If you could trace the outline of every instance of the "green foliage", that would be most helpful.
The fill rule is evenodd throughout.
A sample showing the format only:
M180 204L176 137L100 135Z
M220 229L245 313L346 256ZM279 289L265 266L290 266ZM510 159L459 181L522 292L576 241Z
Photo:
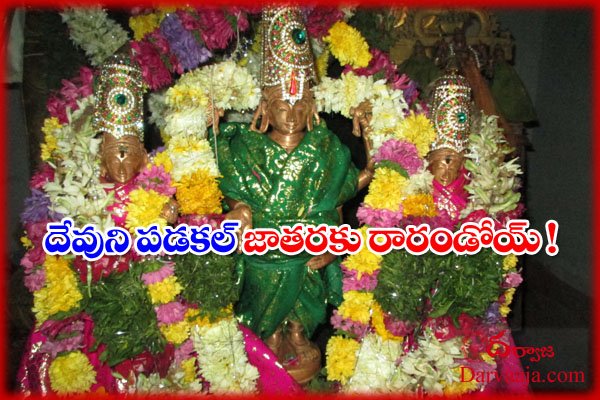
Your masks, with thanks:
M502 257L489 250L483 250L475 255L456 255L452 253L443 257L430 253L419 256L412 255L405 251L392 252L384 256L378 279L378 285L374 292L375 299L379 302L384 310L391 313L394 317L404 321L419 322L427 315L431 317L449 316L456 320L462 312L476 317L483 315L491 303L497 300L501 292L500 285L503 277Z
M384 310L391 313L394 317L404 321L420 321L425 299L439 276L436 272L434 256L430 253L426 253L421 256L414 256L405 251L393 251L384 256L378 278L378 284L374 292L374 296Z
M348 22L352 26L362 33L370 48L376 48L385 52L389 52L390 48L393 43L393 40L390 36L390 31L385 29L386 16L386 12L382 10L367 8L358 8Z
M94 323L94 336L98 342L106 345L106 350L101 356L112 367L147 350L154 354L163 351L166 342L158 328L156 315L145 285L140 276L150 268L154 269L156 263L132 263L128 271L118 274L113 274L96 284L92 285L90 290L91 296L87 298L86 311L92 316Z
M175 265L175 276L183 288L182 295L187 301L197 304L201 316L206 316L212 321L224 316L222 309L237 301L239 296L239 285L235 270L235 257L218 255L210 252L200 257L191 253L174 257Z
M388 168L393 170L397 172L404 177L404 178L409 179L409 175L407 171L397 163L387 160L380 160L382 161L378 162L375 168Z

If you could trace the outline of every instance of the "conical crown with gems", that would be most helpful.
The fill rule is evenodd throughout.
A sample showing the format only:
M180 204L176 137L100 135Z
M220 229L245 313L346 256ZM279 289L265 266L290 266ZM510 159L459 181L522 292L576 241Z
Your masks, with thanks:
M282 98L293 104L298 100L302 98L304 90L308 90L311 80L316 83L317 77L314 66L314 60L307 31L305 27L300 9L295 7L269 7L262 12L262 52L261 85L264 88L276 86L281 86Z
M462 152L467 146L468 138L471 128L472 119L471 104L471 89L465 77L459 74L455 68L449 68L446 74L436 80L433 84L433 90L430 105L432 120L436 134L436 138L430 148L431 151L443 148L449 148L458 152Z
M95 97L95 106L93 122L94 130L109 133L119 139L124 136L137 136L142 142L144 137L143 110L143 99L144 87L142 73L139 67L133 63L129 53L112 55L100 68L100 74L96 82Z

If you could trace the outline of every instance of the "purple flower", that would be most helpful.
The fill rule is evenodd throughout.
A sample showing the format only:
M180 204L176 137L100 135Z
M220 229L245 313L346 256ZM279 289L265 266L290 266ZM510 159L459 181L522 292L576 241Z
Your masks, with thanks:
M372 227L391 227L398 226L403 218L403 210L401 205L399 211L393 211L385 209L373 209L363 204L357 209L357 218L361 224L366 224Z
M23 224L33 223L48 219L49 207L51 204L49 197L40 190L36 189L31 189L31 196L25 200L25 207L20 216Z
M418 153L416 146L412 143L395 139L390 139L383 143L378 152L374 156L373 158L375 162L379 162L386 160L394 162L398 164L403 168L411 175L417 173L423 166L423 162Z
M171 50L177 57L181 66L185 70L190 70L205 62L212 56L211 52L199 44L194 37L191 32L185 29L177 14L168 14L161 23L160 28L161 33L167 40Z
M503 320L500 314L499 309L500 306L498 302L495 302L491 304L487 310L485 315L485 319L488 324L494 324L499 323Z

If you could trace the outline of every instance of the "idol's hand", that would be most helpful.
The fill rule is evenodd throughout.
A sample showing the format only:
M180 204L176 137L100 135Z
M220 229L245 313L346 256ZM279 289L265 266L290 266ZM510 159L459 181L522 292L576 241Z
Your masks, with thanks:
M317 270L322 268L328 265L335 260L337 256L330 253L323 253L325 254L315 256L310 259L306 264L311 270Z
M219 124L220 118L224 116L224 110L216 107L214 109L211 102L209 98L209 103L207 109L207 117L206 126L209 127L213 124L213 131L215 135L219 135Z
M367 100L365 100L356 107L351 108L350 111L353 117L353 130L352 132L354 136L359 137L368 138L368 137L372 130L371 126L372 112L372 107L371 103Z
M175 199L170 199L168 203L164 206L161 212L160 216L166 220L168 224L172 225L176 222L178 215L178 204Z
M238 253L242 252L241 251L242 245L242 239L244 231L248 229L252 229L252 212L250 206L242 202L230 201L232 208L225 216L225 220L237 220L241 222L240 228L236 233L238 237Z

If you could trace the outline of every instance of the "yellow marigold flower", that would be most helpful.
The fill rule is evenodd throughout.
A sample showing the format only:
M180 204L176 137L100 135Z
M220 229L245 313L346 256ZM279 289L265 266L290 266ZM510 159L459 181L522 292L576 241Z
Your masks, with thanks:
M426 216L431 217L437 215L436 208L434 201L432 196L428 194L417 194L413 195L408 195L402 204L403 208L403 215L408 216Z
M432 123L425 115L412 113L399 123L397 127L396 137L400 140L407 140L413 143L417 148L418 152L421 157L424 157L429 151L431 143L435 140L436 134Z
M382 309L378 302L374 300L371 307L372 313L371 323L375 329L376 333L384 339L388 340L403 341L403 337L394 335L386 329L384 321L384 314Z
M507 290L506 290L504 294L505 299L504 303L500 306L499 311L501 315L505 317L510 313L511 309L510 310L510 305L512 302L514 294L516 290L515 288L511 288Z
M195 358L191 357L181 362L181 369L182 369L184 373L183 382L186 383L190 383L196 380L197 374L195 362Z
M33 311L39 324L43 323L51 316L59 312L66 312L78 306L83 297L79 290L77 277L69 266L68 262L65 258L58 256L47 256L45 260L44 265L46 272L46 279L45 286L34 293L34 298Z
M25 249L29 249L33 247L33 244L31 240L26 236L22 236L20 239L20 240L22 244Z
M182 321L172 324L160 325L159 328L161 332L164 336L168 342L178 345L184 342L189 338L190 330L190 326L188 322L184 321Z
M327 75L327 71L329 58L330 54L329 50L325 49L319 56L316 60L316 68L317 74L319 79L321 79Z
M150 33L159 27L160 19L158 15L153 13L148 14L133 16L129 18L129 27L133 30L134 34L134 39L137 41L142 40L147 33Z
M161 215L164 207L170 199L167 196L160 194L153 190L136 189L129 193L129 197L130 201L126 208L128 213L126 219L126 226L132 233L138 227L146 227L152 224L156 223L160 226L166 226L166 221Z
M369 50L368 45L360 32L343 21L337 21L329 30L329 35L323 38L324 41L330 44L330 52L339 60L341 65L350 65L355 68L366 67L371 60L372 56Z
M444 395L451 396L461 395L476 390L478 386L476 379L472 379L472 374L468 368L465 368L463 374L464 372L464 382L460 380L451 383L445 386L443 390ZM461 373L460 367L457 367L451 370L459 377Z
M164 304L173 301L177 295L181 292L183 288L177 281L176 276L170 276L159 282L148 285L147 287L153 304Z
M152 163L157 166L163 166L163 167L167 173L171 172L173 168L173 164L169 156L166 151L165 153L164 151L155 155L153 159Z
M358 253L349 256L345 259L343 263L346 268L357 271L357 278L360 279L363 273L367 274L371 274L376 271L380 269L380 263L382 259L382 256L371 252L364 246Z
M352 290L344 293L343 296L343 301L338 310L339 314L344 318L348 318L359 323L368 324L371 317L371 307L374 301L373 293L367 292L361 292Z
M56 150L57 150L57 141L56 137L50 134L51 135L46 135L45 139L45 143L41 144L40 148L41 150L41 157L42 161L46 161L50 159L52 157L52 153Z
M182 214L208 214L215 213L219 214L222 212L221 203L223 196L221 192L217 180L204 168L198 170L191 175L184 176L180 181L174 184L177 190L176 197Z
M405 189L409 181L399 173L389 168L384 167L382 168L377 168L369 188L369 192L365 198L365 204L374 209L387 209L393 211L399 211L400 207L400 202L404 195Z
M327 375L327 379L331 381L335 380L345 384L352 375L354 371L357 359L356 354L359 349L360 345L358 342L352 339L347 339L340 336L332 336L328 342L326 349L326 353L327 359L326 363Z
M44 120L43 125L41 129L45 136L54 136L54 131L61 128L62 126L59 121L58 118L54 117L49 117Z
M85 354L79 351L74 351L65 355L61 355L55 358L50 364L49 371L50 382L52 389L60 395L85 392L89 391L92 385L96 383L96 372Z
M503 270L510 270L515 268L517 264L518 260L518 259L514 254L510 254L503 258Z

